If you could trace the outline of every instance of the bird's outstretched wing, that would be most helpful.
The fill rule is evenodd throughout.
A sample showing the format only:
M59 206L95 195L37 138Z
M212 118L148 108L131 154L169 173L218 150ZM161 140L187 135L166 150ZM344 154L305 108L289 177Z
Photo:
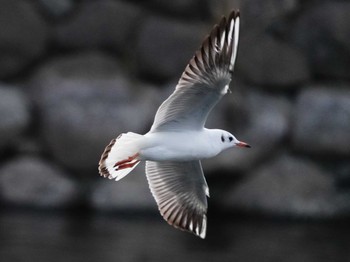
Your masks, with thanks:
M194 233L202 238L205 238L206 230L206 223L207 201L206 197L209 193L208 187L203 174L200 161L176 162L168 161L162 162L146 161L146 174L151 191L157 203L160 213L167 222L177 228Z
M159 108L156 114L151 130L152 132L181 129L196 130L203 128L207 117L211 110L221 98L227 93L236 58L239 35L239 25L240 19L238 11L232 11L228 19L224 17L220 21L219 25L215 25L213 29L203 42L201 47L195 54L188 64L179 81L174 92L170 96Z

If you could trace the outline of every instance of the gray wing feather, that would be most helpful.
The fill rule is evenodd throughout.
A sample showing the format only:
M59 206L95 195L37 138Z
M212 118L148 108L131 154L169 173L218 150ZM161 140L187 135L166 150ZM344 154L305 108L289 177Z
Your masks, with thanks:
M146 171L147 177L151 191L156 201L161 214L168 223L179 229L191 232L205 239L206 229L207 198L205 197L209 195L208 187L203 174L200 161L176 162L168 161L162 162L146 161Z
M203 128L207 117L211 110L226 93L229 85L236 57L239 34L239 12L232 11L228 19L223 17L218 25L214 27L210 34L204 41L201 47L195 54L188 64L179 81L172 95L161 105L156 114L151 131L155 132L172 129L173 130L180 129L197 130Z

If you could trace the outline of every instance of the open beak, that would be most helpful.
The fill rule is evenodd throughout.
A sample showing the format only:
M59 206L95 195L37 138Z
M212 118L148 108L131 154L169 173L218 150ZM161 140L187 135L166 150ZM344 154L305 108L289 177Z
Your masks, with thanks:
M236 143L236 146L241 147L251 148L252 147L248 144L244 142L240 142Z

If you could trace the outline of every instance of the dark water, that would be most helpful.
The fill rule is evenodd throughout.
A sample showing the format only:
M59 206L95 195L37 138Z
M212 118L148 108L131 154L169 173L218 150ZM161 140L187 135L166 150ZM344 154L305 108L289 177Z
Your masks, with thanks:
M263 262L267 261L288 262L295 261L300 262L327 262L350 261L350 226L347 221L327 222L300 222L273 221L265 219L248 219L238 218L221 221L209 220L207 239L202 240L189 234L174 229L169 226L158 216L137 214L121 215L65 215L58 213L50 214L44 213L2 212L0 216L0 261L46 261L51 262L60 261L71 262L108 261L164 261L168 262L177 261L208 261Z

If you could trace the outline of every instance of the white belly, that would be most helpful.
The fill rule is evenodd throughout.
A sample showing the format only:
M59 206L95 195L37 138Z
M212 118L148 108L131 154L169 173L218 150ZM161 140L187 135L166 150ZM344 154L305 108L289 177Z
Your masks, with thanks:
M180 133L176 132L161 132L157 133L149 133L145 135L145 142L139 153L140 160L165 161L186 161L197 160L212 157L218 154L220 152L213 147L211 142L206 135L201 132Z

